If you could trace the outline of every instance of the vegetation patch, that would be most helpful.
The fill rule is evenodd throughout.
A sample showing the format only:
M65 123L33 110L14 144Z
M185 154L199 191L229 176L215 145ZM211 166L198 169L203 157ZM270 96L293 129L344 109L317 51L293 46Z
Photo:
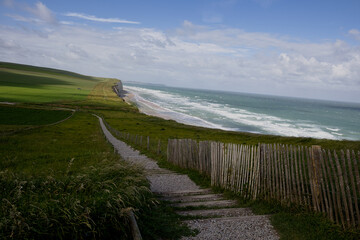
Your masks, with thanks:
M33 66L24 65L0 62L0 101L19 102L29 102L38 103L60 101L77 101L86 99L86 98L93 88L101 79L64 71L54 69L33 67Z
M64 119L68 117L72 114L71 111L57 110L49 110L41 109L27 108L0 106L0 125L44 125L54 123Z
M149 189L149 184L142 170L123 161L113 150L112 146L106 142L97 119L88 112L97 109L107 109L117 107L118 101L123 102L117 97L107 95L107 87L111 92L111 87L116 80L94 78L63 71L15 64L5 64L8 69L0 71L10 77L0 83L1 101L21 101L36 102L38 90L43 90L47 103L34 104L25 103L0 107L1 114L0 133L12 130L28 129L14 134L0 136L0 239L132 239L127 215L130 210L134 212L144 239L177 239L184 235L193 234L189 228L181 224L179 218L172 209L159 202ZM90 90L82 96L80 100L72 95L66 95L66 87L72 88L82 81L80 77L89 83L89 88L99 82L95 88L98 95L87 96ZM78 110L73 117L59 124L30 129L29 126L44 125L64 119L73 113L69 111L56 110L52 108L73 108ZM5 93L8 87L13 88L14 99ZM30 91L32 95L26 95L21 86ZM10 86L9 80L15 82L17 86ZM74 84L67 82L69 78L74 79ZM51 91L52 86L56 88L56 93ZM75 90L81 92L85 88ZM32 80L27 82L20 82L24 80Z
M39 177L33 176L24 176L7 172L0 172L1 201L0 220L0 235L6 238L19 239L93 239L97 238L106 239L129 239L131 235L128 225L128 210L133 209L138 210L152 207L156 202L148 188L147 183L138 170L132 168L121 162L117 163L104 161L101 165L86 169L76 174L71 174L71 162L68 166L69 173L61 177L51 174ZM133 177L128 177L129 173Z

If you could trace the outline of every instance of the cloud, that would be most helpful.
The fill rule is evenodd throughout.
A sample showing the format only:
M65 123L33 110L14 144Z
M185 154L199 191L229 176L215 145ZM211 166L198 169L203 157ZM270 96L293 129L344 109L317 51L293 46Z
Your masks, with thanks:
M35 5L31 6L27 4L23 3L21 3L11 0L5 0L4 2L3 0L3 5L9 8L12 8L19 12L18 14L4 14L7 16L17 21L36 23L45 23L54 25L57 24L57 21L54 13L41 2L37 2Z
M118 23L135 24L140 24L140 22L124 20L116 18L101 18L91 15L86 15L88 14L70 12L63 15L70 17L74 17L83 19L97 22L114 23Z
M28 18L20 15L14 14L5 14L5 16L9 17L16 21L25 22L35 22L33 23L38 22L36 23L40 22L40 20L33 18Z
M248 32L240 29L197 25L185 20L179 28L166 32L154 28L124 27L105 30L79 25L62 25L40 26L40 30L48 37L43 37L37 32L15 26L0 26L0 60L65 69L89 75L119 78L123 80L132 80L166 84L174 86L214 89L305 97L325 98L335 100L340 96L343 100L360 101L360 47L343 41L330 41L317 43L264 33Z
M360 31L357 29L351 29L351 31L350 29L348 33L351 34L349 35L355 39L360 41Z
M53 14L51 10L46 7L43 3L39 2L37 2L34 7L26 7L26 10L31 13L38 18L46 22L46 23L55 24L57 21L54 14Z

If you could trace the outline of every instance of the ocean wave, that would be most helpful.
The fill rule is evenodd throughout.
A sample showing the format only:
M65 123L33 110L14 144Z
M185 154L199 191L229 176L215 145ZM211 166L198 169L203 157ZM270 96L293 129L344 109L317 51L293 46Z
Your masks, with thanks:
M235 125L244 125L259 129L259 131L251 131L262 133L286 136L305 137L332 139L338 139L341 134L337 132L341 129L320 126L307 120L294 120L282 118L262 113L258 113L239 108L232 107L227 104L218 103L209 101L200 97L192 98L175 93L171 93L159 90L130 86L126 86L126 90L129 90L137 96L137 100L148 107L152 106L152 110L159 113L165 117L184 123L194 125L206 127L217 128L227 130L235 130L242 131L241 127L237 128L229 128L224 124L213 123L215 119L231 122Z
M171 119L177 121L181 123L193 125L197 126L210 128L228 130L233 131L236 129L231 128L227 128L222 126L218 124L215 124L200 118L183 113L182 112L174 111L165 107L163 107L156 103L147 100L140 96L137 91L139 89L134 89L126 88L127 92L128 91L134 90L130 92L134 94L135 102L139 107L142 112L148 115L158 116L167 119ZM162 98L163 97L169 94L162 94Z

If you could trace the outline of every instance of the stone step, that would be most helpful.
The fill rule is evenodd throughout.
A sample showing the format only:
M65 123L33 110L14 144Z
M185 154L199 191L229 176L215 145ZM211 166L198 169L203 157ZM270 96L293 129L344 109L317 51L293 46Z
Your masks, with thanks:
M183 196L167 197L163 197L162 199L167 201L178 202L191 202L204 201L208 201L223 200L223 196L220 194L206 194L202 195L191 195Z
M221 217L233 217L248 216L252 216L254 215L250 208L226 208L224 209L213 209L199 210L181 211L177 211L176 213L183 216L189 216L208 217L216 218Z
M169 170L165 169L145 169L145 174L148 175L164 174L173 174L177 175L177 173L175 173Z
M190 190L180 191L162 192L153 192L156 194L160 195L164 197L169 197L184 196L197 195L213 193L211 189L199 189L197 190Z
M236 205L237 204L236 200L218 200L216 201L209 201L195 202L191 202L175 203L171 204L171 206L178 207L198 207L202 206L207 207L231 207Z
M199 230L199 234L193 237L183 237L182 240L197 239L211 240L226 239L253 240L264 239L271 240L280 239L276 232L271 225L270 221L266 215L257 215L255 216L248 216L234 217L218 218L202 219L190 220L184 221L190 228Z

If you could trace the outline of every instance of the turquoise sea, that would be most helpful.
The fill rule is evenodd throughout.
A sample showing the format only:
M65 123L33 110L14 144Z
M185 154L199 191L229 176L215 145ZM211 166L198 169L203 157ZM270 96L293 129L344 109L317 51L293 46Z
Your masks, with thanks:
M167 119L172 119L185 124L236 131L276 135L333 139L337 139L360 140L360 103L350 103L271 96L241 93L178 88L156 85L124 82L124 89L134 95L133 100L138 106L141 111L147 114L160 116Z

